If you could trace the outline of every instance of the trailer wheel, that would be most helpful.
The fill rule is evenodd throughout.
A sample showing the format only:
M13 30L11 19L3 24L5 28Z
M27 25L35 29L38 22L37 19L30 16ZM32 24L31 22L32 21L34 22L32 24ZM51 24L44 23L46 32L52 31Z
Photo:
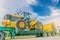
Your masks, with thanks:
M55 36L57 34L53 32L53 33L50 34L53 36Z
M5 40L5 33L2 31L0 31L0 40Z
M39 37L44 37L46 36L42 34L44 33L40 33L36 36Z
M43 37L47 37L48 35L48 33L44 32L43 35Z
M47 32L48 36L51 36L51 33L48 32L48 34Z
M22 30L26 29L27 24L26 23L24 20L21 19L17 21L16 24L16 28Z

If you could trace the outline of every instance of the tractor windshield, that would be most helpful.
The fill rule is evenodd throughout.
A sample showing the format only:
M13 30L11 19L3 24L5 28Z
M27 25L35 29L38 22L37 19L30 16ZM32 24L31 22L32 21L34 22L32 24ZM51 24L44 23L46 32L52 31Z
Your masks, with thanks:
M14 16L12 16L8 14L6 15L5 15L4 19L7 20L8 19L12 21L17 21L15 20L20 19Z

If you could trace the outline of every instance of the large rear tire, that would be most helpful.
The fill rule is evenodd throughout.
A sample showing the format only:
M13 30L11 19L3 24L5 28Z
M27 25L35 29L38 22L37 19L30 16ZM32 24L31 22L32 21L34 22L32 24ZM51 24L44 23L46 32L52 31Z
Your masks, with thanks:
M24 20L21 19L17 21L16 24L16 28L20 30L22 30L26 29L27 24L26 23Z
M0 40L5 40L5 33L2 31L0 31Z

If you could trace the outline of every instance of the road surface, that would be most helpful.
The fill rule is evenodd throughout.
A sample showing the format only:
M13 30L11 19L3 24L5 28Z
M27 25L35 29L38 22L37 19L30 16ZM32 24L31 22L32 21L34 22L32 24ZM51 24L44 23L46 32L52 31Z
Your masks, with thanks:
M53 36L51 37L44 37L32 38L22 38L18 39L20 38L16 39L18 38L12 39L10 40L60 40L60 36Z

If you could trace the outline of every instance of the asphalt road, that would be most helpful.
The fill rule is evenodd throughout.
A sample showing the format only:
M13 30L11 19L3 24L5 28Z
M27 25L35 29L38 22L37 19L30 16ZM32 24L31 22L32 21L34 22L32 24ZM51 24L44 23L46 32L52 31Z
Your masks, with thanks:
M33 38L22 38L18 39L20 38L16 39L17 38L13 39L10 40L60 40L60 36L53 36L51 37L45 37Z

